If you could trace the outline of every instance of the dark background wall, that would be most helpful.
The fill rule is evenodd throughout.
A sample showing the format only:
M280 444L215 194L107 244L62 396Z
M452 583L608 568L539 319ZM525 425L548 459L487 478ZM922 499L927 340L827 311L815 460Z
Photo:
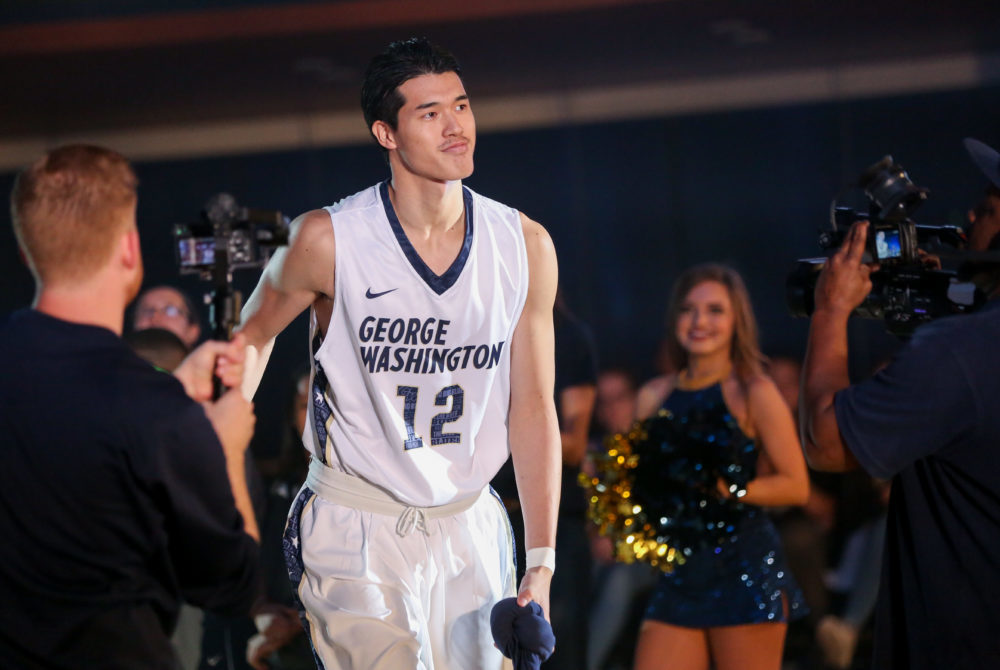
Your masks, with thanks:
M987 183L965 154L960 141L968 135L1000 147L1000 86L965 91L479 135L476 172L467 183L479 192L517 207L549 228L559 254L561 284L571 308L592 325L603 364L630 366L641 378L651 376L670 285L681 269L709 259L733 264L746 278L760 323L765 352L802 354L808 323L789 317L785 306L784 279L796 258L818 255L817 232L827 222L830 199L882 156L891 153L931 195L915 217L922 224L962 224L966 213ZM146 266L146 284L174 283L195 294L208 288L194 277L178 277L170 237L171 224L195 219L206 198L227 190L248 206L281 210L290 215L331 203L387 176L387 169L375 147L357 146L182 161L137 163L141 183L138 216ZM280 339L257 400L261 435L256 448L265 453L277 443L282 403L293 371L307 364L307 324L303 315ZM33 291L30 275L20 262L6 207L0 225L0 315L29 304ZM851 325L852 369L860 375L897 346L877 322L857 322ZM256 272L237 275L237 285L247 295L256 281ZM14 175L0 175L0 189L9 194Z

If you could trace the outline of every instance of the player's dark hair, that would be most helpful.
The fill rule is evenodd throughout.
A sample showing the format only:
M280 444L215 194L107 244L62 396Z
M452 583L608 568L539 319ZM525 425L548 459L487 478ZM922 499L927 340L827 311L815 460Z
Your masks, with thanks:
M405 101L399 90L400 86L408 80L422 75L454 72L461 78L461 70L457 61L451 53L423 38L411 38L406 40L393 42L380 54L373 58L367 69L361 91L361 106L369 131L376 121L383 121L395 130L398 120L398 113Z

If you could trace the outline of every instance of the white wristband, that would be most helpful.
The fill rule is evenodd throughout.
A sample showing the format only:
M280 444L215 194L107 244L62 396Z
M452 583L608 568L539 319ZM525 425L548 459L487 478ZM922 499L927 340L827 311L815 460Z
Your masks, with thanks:
M555 549L551 547L540 547L527 550L525 561L527 571L536 567L547 567L550 571L554 572L555 568Z

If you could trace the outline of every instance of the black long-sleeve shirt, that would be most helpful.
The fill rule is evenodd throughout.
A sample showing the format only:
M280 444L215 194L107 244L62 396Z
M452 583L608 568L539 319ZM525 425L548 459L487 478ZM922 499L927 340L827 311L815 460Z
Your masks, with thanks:
M5 668L173 668L176 662L169 641L182 598L204 608L230 614L247 613L258 591L257 545L245 532L231 492L222 448L202 408L187 396L177 380L142 361L110 330L62 321L31 310L16 312L0 330L0 658Z

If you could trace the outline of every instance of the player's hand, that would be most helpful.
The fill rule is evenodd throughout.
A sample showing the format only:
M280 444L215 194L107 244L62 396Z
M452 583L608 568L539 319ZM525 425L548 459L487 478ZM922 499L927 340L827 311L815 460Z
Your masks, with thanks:
M225 387L230 388L241 384L243 375L246 345L245 336L238 334L229 342L207 341L198 347L188 355L174 373L184 386L188 395L197 401L202 402L211 399L213 391L213 375L219 377Z
M253 412L253 404L245 400L239 389L230 389L216 401L203 403L206 414L211 422L226 454L227 460L235 455L242 458L253 434L256 419Z
M541 606L546 620L550 621L549 608L549 596L551 581L553 573L549 568L541 566L527 570L522 580L517 597L517 605L523 607L533 600Z
M861 304L872 289L870 274L878 268L877 264L862 264L868 227L867 221L853 223L840 249L828 261L819 276L815 290L815 312L823 311L845 317Z

